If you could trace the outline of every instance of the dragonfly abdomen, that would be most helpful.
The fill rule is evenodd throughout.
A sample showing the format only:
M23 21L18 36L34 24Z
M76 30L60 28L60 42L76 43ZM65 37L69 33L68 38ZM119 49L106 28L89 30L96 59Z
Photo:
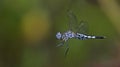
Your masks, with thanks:
M81 40L92 39L104 39L106 37L102 36L92 36L83 34L77 33L76 36L76 38Z
M105 39L105 37L103 36L87 36L88 39Z
M95 36L95 39L105 39L105 37L103 36Z
M77 39L84 40L88 39L88 36L83 34L77 33L76 36Z

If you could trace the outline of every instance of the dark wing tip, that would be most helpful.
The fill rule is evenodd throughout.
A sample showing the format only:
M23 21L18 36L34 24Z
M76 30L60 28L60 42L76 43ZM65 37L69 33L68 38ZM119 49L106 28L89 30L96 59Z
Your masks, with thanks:
M96 39L105 39L107 37L103 36L96 36Z

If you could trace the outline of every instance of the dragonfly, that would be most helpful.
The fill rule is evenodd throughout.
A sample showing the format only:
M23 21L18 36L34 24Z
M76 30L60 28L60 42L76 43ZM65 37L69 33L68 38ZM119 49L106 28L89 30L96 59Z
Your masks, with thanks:
M70 10L68 10L67 13L68 17L70 21L68 23L68 30L66 32L60 33L62 32L57 32L56 37L57 39L61 41L59 44L58 43L56 47L58 47L62 46L66 44L65 52L65 56L66 56L69 50L69 46L68 41L70 39L77 39L82 40L95 39L104 39L107 37L103 36L97 36L89 35L87 34L88 28L88 26L86 22L84 21L83 20L78 23L78 21L76 15Z

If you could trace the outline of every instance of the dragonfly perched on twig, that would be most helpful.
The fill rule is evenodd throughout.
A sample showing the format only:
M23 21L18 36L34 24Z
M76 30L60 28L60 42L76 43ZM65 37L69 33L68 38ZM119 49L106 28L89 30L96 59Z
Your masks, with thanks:
M75 15L71 10L68 10L67 14L68 12L68 16L70 20L68 23L68 30L67 31L63 33L59 32L56 34L56 38L59 40L61 40L61 41L57 46L57 47L62 46L65 44L66 44L65 53L65 57L67 54L69 49L68 40L73 38L76 39L82 40L93 39L103 39L106 37L104 36L93 36L89 35L85 32L87 32L87 27L88 27L85 21L80 21L80 23L78 23L77 17Z

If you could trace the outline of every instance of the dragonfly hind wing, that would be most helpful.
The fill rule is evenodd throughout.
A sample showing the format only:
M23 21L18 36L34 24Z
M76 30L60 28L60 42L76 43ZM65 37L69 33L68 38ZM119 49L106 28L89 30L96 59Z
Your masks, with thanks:
M66 57L69 50L68 40L66 43L65 53L65 57Z
M78 33L87 34L88 32L88 23L87 22L82 20L81 22L80 20L80 24L78 24L76 31Z
M66 47L65 52L65 57L66 57L69 50L69 47Z
M59 47L64 45L64 41L63 41L59 43L56 47Z

